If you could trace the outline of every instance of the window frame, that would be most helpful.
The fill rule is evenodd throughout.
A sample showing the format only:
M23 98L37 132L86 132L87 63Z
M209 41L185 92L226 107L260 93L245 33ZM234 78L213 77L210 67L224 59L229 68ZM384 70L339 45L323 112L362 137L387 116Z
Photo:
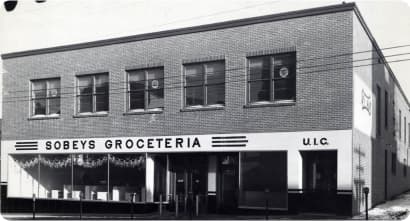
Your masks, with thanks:
M388 119L389 121L388 116L389 96L387 90L385 90L385 94L383 95L385 95L384 106L384 124L385 130L388 130Z
M297 65L296 67L297 60L297 56L296 51L291 51L287 52L271 54L249 56L246 57L246 91L247 89L246 97L246 101L247 105L261 105L268 104L295 103L297 98L296 94L297 88L296 82L297 72ZM290 55L294 56L294 77L295 90L294 99L287 99L277 100L273 97L275 97L275 89L274 85L275 77L274 78L275 72L274 70L275 66L275 56L280 56L282 55ZM250 69L250 60L257 58L263 58L265 57L269 57L269 65L270 71L269 69L270 74L269 79L265 79L251 80L250 77L251 76ZM251 99L251 85L250 87L251 82L265 81L269 80L270 91L269 92L269 100L263 101L256 101L252 102Z
M381 135L381 88L377 83L376 86L376 133L377 137L380 137Z
M156 67L151 67L135 69L126 70L126 103L127 101L126 108L126 112L128 113L149 112L153 111L154 112L160 112L164 110L165 106L165 73L164 68L163 66L160 66ZM148 75L150 70L161 70L162 72L162 78L156 78L158 79L162 79L163 83L163 87L159 89L163 89L163 103L162 107L150 108L148 108L149 86L149 82ZM131 92L130 87L130 74L133 74L134 71L140 71L144 72L144 108L141 108L131 109L131 101L130 96Z
M107 72L103 72L101 73L78 75L76 75L76 98L75 96L76 102L76 114L79 115L96 115L107 114L109 113L110 105L110 86L109 73ZM96 76L98 76L99 75L106 75L107 77L107 82L108 86L107 97L108 106L107 110L101 111L96 111L96 96L99 95L104 95L104 93L97 93L96 90ZM92 90L91 94L81 95L80 94L79 87L80 89L80 83L79 82L81 77L91 77L92 79ZM79 98L82 96L89 96L91 95L92 99L92 111L90 112L80 112L80 102Z
M391 154L391 171L392 175L396 175L397 167L397 153L393 152Z
M184 108L188 109L205 108L210 107L210 108L214 107L218 108L219 107L224 107L226 104L226 63L224 59L220 60L213 60L200 62L184 63L183 66L183 79L184 83L183 90L183 103ZM213 63L219 63L223 64L223 68L224 74L223 83L217 83L209 84L208 82L208 78L206 65L212 64ZM200 65L202 70L201 71L202 76L203 80L201 85L191 86L187 86L186 69L186 67L192 65ZM207 94L209 85L210 86L215 86L218 85L223 85L224 91L224 104L208 104L208 94ZM187 88L189 88L190 87L202 87L203 97L203 103L199 105L187 105Z
M30 112L29 116L33 118L52 117L59 117L61 114L61 78L59 77L51 77L53 78L35 79L31 79L30 82ZM34 89L33 84L36 82L45 82L46 86L45 90L46 94L45 98L34 98L33 95L33 91ZM41 100L44 99L46 103L45 106L46 109L45 114L35 114L35 108L34 101L37 100ZM60 90L57 97L50 97L49 94L49 90L50 90L49 86L51 81L58 81L59 85L58 89ZM59 113L56 113L50 114L50 100L52 99L56 99L58 98L59 100Z

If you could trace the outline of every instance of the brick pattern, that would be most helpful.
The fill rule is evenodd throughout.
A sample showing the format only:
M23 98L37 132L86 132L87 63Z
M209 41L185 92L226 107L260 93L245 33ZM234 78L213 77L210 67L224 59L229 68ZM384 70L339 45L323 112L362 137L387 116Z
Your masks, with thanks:
M4 73L3 140L55 138L170 135L193 134L288 131L347 129L352 128L352 80L351 69L328 70L331 66L322 66L308 69L302 67L352 60L351 56L316 59L342 53L352 53L352 11L341 12L251 25L161 38L92 48L6 59L4 63ZM246 101L246 54L261 51L296 47L298 64L297 81L297 99L295 105L274 107L244 108ZM180 112L183 107L183 86L182 61L213 56L225 56L226 74L226 105L223 110ZM165 108L163 114L123 115L126 109L125 89L126 67L150 64L164 64L165 80ZM108 69L110 81L110 106L109 115L105 117L72 118L75 112L75 75L84 72L99 72ZM46 78L49 77L61 77L62 93L64 97L61 102L61 115L60 119L36 120L29 120L29 103L27 99L30 79Z

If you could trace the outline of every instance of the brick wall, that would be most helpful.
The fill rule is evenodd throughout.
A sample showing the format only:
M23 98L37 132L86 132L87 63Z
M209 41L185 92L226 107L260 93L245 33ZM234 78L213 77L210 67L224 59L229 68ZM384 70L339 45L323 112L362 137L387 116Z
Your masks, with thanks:
M222 133L317 130L338 129L349 129L352 125L352 85L351 68L323 71L333 66L324 66L308 69L301 67L351 60L351 56L303 61L302 60L352 52L352 11L341 12L251 25L119 44L60 52L6 59L4 63L4 100L3 111L4 121L2 127L4 140L83 137L135 136ZM296 47L298 64L297 81L297 97L295 105L287 106L252 108L244 108L246 101L246 54L257 51L286 48ZM224 56L227 70L226 75L226 105L223 110L184 112L180 111L183 106L182 71L182 60L187 59L205 58L212 56ZM159 114L123 115L126 103L125 88L126 67L158 63L164 64L165 78L165 87L178 86L165 89L165 111ZM103 117L73 118L75 111L75 102L74 91L76 74L87 72L91 73L102 71L109 71L110 85L110 103L109 116ZM61 77L62 92L72 96L61 100L61 115L60 119L36 120L29 120L29 80L48 77Z

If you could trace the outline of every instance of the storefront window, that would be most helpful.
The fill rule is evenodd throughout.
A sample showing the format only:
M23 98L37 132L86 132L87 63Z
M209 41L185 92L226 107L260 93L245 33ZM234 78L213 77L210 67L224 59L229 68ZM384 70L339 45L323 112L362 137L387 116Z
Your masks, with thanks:
M68 199L71 193L72 179L72 160L71 155L67 154L55 154L51 155L40 155L40 180L39 197L41 198L64 199Z
M31 154L32 155L10 155L9 162L9 174L8 196L11 197L25 197L32 198L34 193L37 198L39 191L39 186L38 182L39 178L39 156Z
M110 200L117 201L130 201L133 195L136 202L141 202L145 201L146 197L145 184L145 154L110 154L109 157L110 196Z
M108 158L106 154L74 154L73 157L73 189L71 197L75 199L79 199L81 193L84 200L108 200L108 182L107 184L108 176L107 172L108 170L107 164Z
M239 203L240 207L249 208L265 208L267 202L269 208L287 208L287 157L286 152L243 152L240 156L240 196Z
M155 162L154 173L154 201L158 202L159 200L160 202L160 195L162 195L162 200L165 201L166 199L166 189L167 169L167 155L161 154L163 155L157 155L153 156L154 162Z

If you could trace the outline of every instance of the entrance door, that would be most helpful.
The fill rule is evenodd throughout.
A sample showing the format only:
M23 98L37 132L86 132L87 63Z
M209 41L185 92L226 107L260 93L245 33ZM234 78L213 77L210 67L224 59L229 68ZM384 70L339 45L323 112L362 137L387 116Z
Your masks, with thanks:
M232 153L220 155L218 160L220 177L219 180L218 201L219 207L222 212L227 212L235 210L237 208L238 198L238 153Z
M311 211L320 211L327 212L335 209L337 186L337 151L302 151L303 163L303 180L304 188L305 208Z
M171 182L172 182L174 189L174 199L178 198L179 205L180 211L187 212L194 212L196 204L196 200L199 199L199 205L206 205L204 204L207 188L207 168L208 164L206 155L190 154L177 154L173 155L170 155L170 167L174 177Z

